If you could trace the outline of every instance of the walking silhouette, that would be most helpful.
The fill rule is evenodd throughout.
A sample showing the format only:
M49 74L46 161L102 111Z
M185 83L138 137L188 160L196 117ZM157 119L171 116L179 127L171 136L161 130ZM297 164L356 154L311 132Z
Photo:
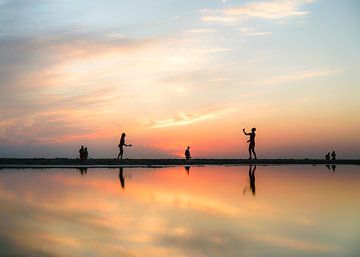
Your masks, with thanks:
M129 144L126 144L125 141L126 134L124 133L122 133L118 147L119 147L119 153L117 159L119 159L119 157L122 161L124 150L124 146L132 147L131 146L133 145Z
M124 190L125 187L125 180L123 174L123 167L120 167L119 170L119 178L121 186Z
M252 128L251 131L251 133L248 133L244 130L246 129L243 129L243 133L246 135L250 136L249 140L246 142L249 143L249 149L248 147L249 155L249 160L253 159L252 158L252 152L254 155L256 161L257 157L255 151L255 136L256 136L255 134L256 128Z
M245 194L246 190L249 189L250 189L253 195L257 194L256 193L255 180L255 176L256 164L252 169L252 165L250 165L249 168L249 187L245 187L243 191L243 194Z
M190 147L189 145L185 151L185 156L187 160L190 159L191 159L190 151Z

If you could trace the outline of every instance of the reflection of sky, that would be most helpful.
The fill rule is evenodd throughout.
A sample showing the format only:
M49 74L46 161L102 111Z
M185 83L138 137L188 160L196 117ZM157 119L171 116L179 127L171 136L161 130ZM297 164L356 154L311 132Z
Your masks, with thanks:
M360 250L358 243L360 236L359 208L358 204L360 176L356 167L338 166L335 174L324 167L295 166L291 167L266 167L258 166L256 172L256 195L243 189L248 186L248 167L192 167L188 175L183 167L157 169L124 169L125 188L121 188L118 170L89 169L83 176L78 170L14 171L2 170L0 174L0 256L213 256L299 256L355 256Z
M182 155L187 144L193 146L194 156L209 157L235 157L247 155L242 128L258 127L258 143L263 157L322 157L326 151L335 149L344 157L358 158L360 139L358 132L360 127L359 108L359 77L358 70L360 31L359 0L267 0L233 0L229 1L213 0L160 0L52 1L0 0L0 156L41 157L76 156L78 146L87 143L91 157L115 157L121 131L128 132L128 140L136 146L126 152L126 157L172 157Z

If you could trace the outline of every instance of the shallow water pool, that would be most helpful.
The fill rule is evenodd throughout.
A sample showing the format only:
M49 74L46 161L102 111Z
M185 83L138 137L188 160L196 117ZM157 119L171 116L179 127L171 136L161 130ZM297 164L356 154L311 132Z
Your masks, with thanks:
M0 256L49 256L66 257L81 256L232 256L350 256L360 256L360 166L307 166L245 166L173 167L153 169L142 168L94 169L26 169L22 170L0 169Z

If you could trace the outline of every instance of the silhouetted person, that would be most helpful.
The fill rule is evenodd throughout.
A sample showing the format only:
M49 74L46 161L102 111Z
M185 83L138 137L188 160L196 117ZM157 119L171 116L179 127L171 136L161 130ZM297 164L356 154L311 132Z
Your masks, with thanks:
M85 152L84 146L80 146L82 147L79 149L79 157L82 162L84 160L84 156Z
M249 168L249 187L253 195L257 194L256 193L255 180L255 176L256 164L252 169L252 165L250 165ZM244 195L245 193L247 188L244 188L243 193Z
M84 160L87 160L88 158L88 152L87 147L85 147L84 152Z
M331 155L332 161L336 161L336 155L335 151L332 151Z
M190 166L185 166L185 169L187 173L188 176L190 171Z
M123 167L120 167L119 170L119 178L121 185L121 186L124 190L125 186L125 180L123 174Z
M130 144L126 144L125 141L126 134L124 133L122 133L118 147L119 147L119 153L117 159L121 158L120 159L122 160L124 150L124 146L129 146L129 147L133 146Z
M191 159L190 148L190 147L189 145L185 151L185 156L187 160L190 159Z
M252 158L252 154L253 152L254 156L256 160L257 158L255 151L255 136L256 136L255 134L256 128L252 128L251 131L251 133L246 133L244 128L243 130L244 134L250 136L250 139L246 142L249 143L249 147L248 149L249 153L249 157L250 161Z
M330 161L330 152L328 152L325 156L325 160L328 161Z

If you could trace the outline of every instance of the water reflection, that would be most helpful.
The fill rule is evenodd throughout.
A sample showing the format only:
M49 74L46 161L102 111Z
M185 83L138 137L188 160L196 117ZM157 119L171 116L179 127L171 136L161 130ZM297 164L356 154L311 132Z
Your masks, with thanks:
M190 166L186 166L184 167L187 174L188 176L190 173Z
M84 167L81 167L77 168L81 175L82 177L85 173L86 176L87 172L87 169L89 168Z
M119 178L122 189L126 188L125 187L125 181L123 173L123 167L120 167L119 170Z
M349 257L358 256L360 232L360 208L358 203L360 196L360 176L359 167L337 165L338 172L330 174L324 171L324 166L263 166L199 167L189 176L184 175L184 167L173 167L158 169L145 169L131 168L131 174L137 174L131 179L127 167L117 170L93 169L83 178L76 172L65 170L1 170L0 175L0 256L55 256L59 257L116 256L172 256L176 257L239 256L288 256L299 257L322 256L340 256ZM247 184L246 192L257 197L241 197L244 188L242 183ZM126 179L126 195L119 187L125 188Z
M335 164L329 165L331 164L326 164L328 165L325 165L330 172L330 168L334 173L336 170L336 165Z
M249 186L245 187L243 191L243 194L247 193L245 192L249 190L250 190L254 196L256 193L255 176L256 165L255 164L253 168L251 164L249 167L248 175L249 177L248 182L249 180Z

